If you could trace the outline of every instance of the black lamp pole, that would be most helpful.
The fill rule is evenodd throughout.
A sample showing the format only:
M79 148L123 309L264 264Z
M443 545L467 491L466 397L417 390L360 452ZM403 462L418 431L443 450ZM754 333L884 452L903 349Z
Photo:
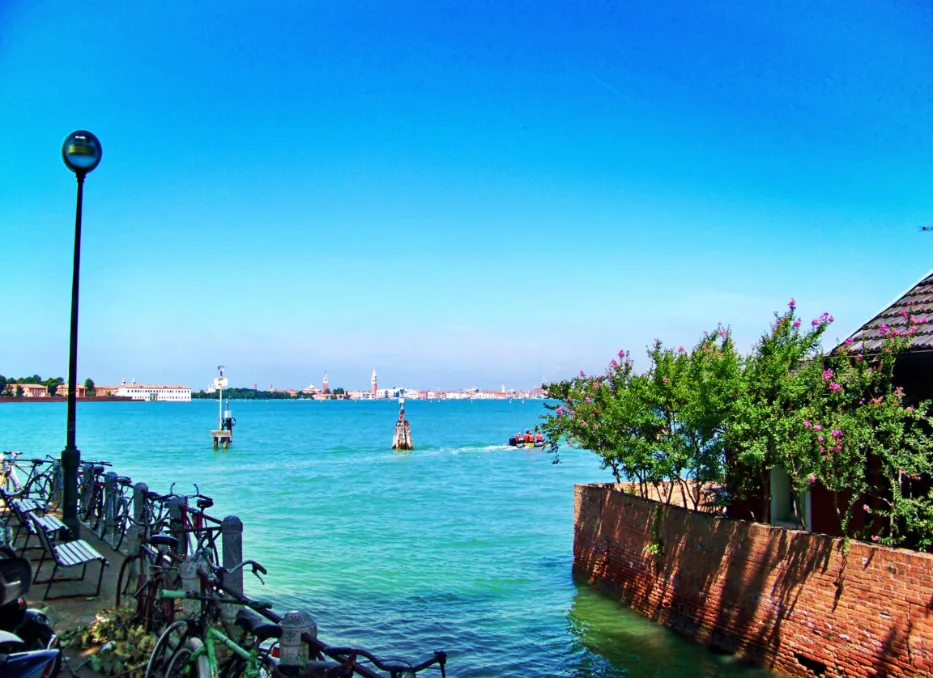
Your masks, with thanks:
M77 131L68 136L63 144L62 153L65 164L74 171L77 179L77 192L70 334L66 445L61 456L63 483L62 509L63 521L77 539L80 535L80 522L77 515L77 470L80 464L80 452L76 446L76 398L80 254L84 179L99 163L102 153L100 141L88 131Z

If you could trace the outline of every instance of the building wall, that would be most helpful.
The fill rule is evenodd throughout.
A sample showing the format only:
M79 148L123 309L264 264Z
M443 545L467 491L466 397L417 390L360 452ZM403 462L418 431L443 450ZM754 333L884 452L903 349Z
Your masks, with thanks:
M933 555L852 542L846 554L841 539L730 519L663 505L619 492L613 484L575 486L574 573L644 615L701 643L735 654L787 676L904 676L933 675ZM661 555L653 556L645 548L659 540Z

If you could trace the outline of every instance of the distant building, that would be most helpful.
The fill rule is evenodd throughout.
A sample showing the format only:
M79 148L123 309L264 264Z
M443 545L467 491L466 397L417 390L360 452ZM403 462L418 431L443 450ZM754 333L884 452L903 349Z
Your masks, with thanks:
M375 368L372 373L371 382L371 391L370 389L371 398L376 398L378 389L377 384L377 376Z
M137 384L133 379L128 385L124 378L119 386L98 386L96 390L98 395L112 395L144 401L163 401L186 402L191 400L191 389L185 386L171 385Z
M68 397L69 393L69 388L68 384L62 384L57 387L56 396L64 397ZM76 385L76 398L83 398L87 397L87 388L82 385Z
M328 376L326 370L322 381L322 390L325 394L329 391L328 380Z
M27 398L44 398L49 397L48 389L45 385L39 384L8 384L7 388L12 396L16 395L17 388L22 388L22 397Z

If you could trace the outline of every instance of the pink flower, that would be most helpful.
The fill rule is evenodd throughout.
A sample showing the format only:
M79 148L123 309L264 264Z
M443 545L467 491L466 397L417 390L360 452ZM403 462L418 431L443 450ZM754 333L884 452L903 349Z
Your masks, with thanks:
M665 383L669 383L670 379L666 377L662 377L663 382Z
M851 345L853 343L853 339L850 337L846 339L845 342L847 345Z
M796 319L793 323L793 327L795 328L799 328L801 325L801 321L800 319Z
M811 324L814 328L815 327L819 326L819 320L815 319L814 318L811 322Z
M813 430L817 432L821 431L822 429L821 425L817 424L813 426Z
M906 409L907 412L912 412L914 408L912 406L908 406Z
M899 313L900 316L906 319L908 316L908 312L906 309L902 309Z
M803 422L803 426L806 428L810 428L811 426L810 422L806 420Z
M881 324L879 328L879 331L882 336L885 336L888 332L890 327L886 324Z
M857 354L856 359L857 363L858 362L862 361L863 357L862 354Z
M610 367L613 369L617 369L619 365L617 361L614 359L613 358L610 362Z
M789 309L792 311L796 309L796 302L794 298L791 298L788 304Z
M842 435L842 431L837 429L835 429L831 431L831 435L835 438L837 439L841 437Z
M581 378L586 377L586 375L585 371L581 369L579 373L579 375Z
M586 403L592 403L592 399L590 397L586 397L585 400Z
M813 484L815 484L817 479L816 478L816 477L812 475L807 478L807 482L812 485Z
M831 369L827 369L822 372L822 377L824 380L828 380L832 378L833 376L833 372Z
M681 346L678 348L678 352L680 353L683 353L685 350L683 346Z
M823 442L824 440L824 436L818 436L817 440L820 442Z
M865 512L869 512L870 511L870 507L868 504L864 504L863 507L862 507Z
M625 352L624 350L620 350L618 353L618 357L621 359L625 357Z
M878 542L880 538L878 535L872 535L872 537L871 538L873 542Z
M835 392L837 392L842 388L839 384L835 382L831 382L829 385L829 389Z

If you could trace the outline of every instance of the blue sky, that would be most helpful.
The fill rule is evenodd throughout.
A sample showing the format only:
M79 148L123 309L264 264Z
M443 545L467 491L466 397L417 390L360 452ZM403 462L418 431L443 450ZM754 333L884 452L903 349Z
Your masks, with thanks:
M7 131L0 194L0 373L66 375L75 181L60 159L61 142L73 129L90 129L103 141L104 159L86 183L82 270L79 378L206 384L223 362L234 385L317 385L326 368L332 385L366 387L374 366L383 385L522 387L602 368L621 347L640 355L653 337L686 346L719 321L732 325L741 346L748 346L792 295L806 319L828 310L837 320L829 335L843 338L933 267L933 235L917 232L933 218L933 12L926 3L700 2L240 2L84 3L7 0L0 2L0 122Z

